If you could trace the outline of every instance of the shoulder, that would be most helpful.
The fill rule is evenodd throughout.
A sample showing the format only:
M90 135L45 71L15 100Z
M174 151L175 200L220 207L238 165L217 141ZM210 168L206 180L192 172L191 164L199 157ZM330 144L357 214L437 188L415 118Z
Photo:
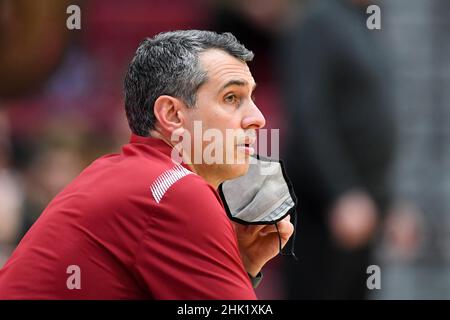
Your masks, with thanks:
M234 234L232 224L228 218L219 195L216 190L201 177L185 168L182 169L175 166L172 173L167 172L159 176L163 179L156 179L152 185L152 193L155 198L155 212L159 212L151 218L153 226L152 230L164 230L169 233L174 232L185 235L185 238L197 238L201 235L214 234L226 235L229 240L233 241Z
M158 206L164 211L171 211L180 216L184 216L189 212L190 219L210 217L219 215L221 218L226 216L220 196L216 190L200 176L180 165L175 166L161 173L159 177L155 179L150 188L153 197Z
M153 182L150 188L155 201L159 203L168 202L184 203L183 201L206 203L211 201L214 203L221 203L216 190L203 179L203 178L179 164L177 164L161 172L157 178Z

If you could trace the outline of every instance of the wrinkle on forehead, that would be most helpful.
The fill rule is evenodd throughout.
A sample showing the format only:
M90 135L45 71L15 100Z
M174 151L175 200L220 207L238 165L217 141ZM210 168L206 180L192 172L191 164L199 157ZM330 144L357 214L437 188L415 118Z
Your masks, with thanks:
M249 69L248 65L244 62L219 49L209 49L199 54L201 68L207 72L208 81L219 83L227 81L231 78L238 78L246 80L252 87L255 82Z

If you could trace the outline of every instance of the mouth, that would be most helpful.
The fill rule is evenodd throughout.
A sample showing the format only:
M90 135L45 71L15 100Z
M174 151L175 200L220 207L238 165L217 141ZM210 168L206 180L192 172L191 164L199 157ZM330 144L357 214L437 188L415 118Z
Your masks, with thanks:
M252 146L255 142L255 138L254 138L249 137L245 138L244 142L237 144L237 147L243 149L246 155L253 155L254 153L255 152L253 147Z

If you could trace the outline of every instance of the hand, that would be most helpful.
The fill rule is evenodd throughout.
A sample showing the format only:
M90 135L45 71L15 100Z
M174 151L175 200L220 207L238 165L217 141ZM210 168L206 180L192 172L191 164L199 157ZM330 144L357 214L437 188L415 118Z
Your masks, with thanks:
M233 222L237 236L239 248L244 266L246 270L251 276L255 277L266 263L273 258L279 253L279 236L275 225L245 225ZM294 227L290 221L290 216L288 216L277 223L280 235L282 248L284 247L293 233Z
M372 199L365 193L357 191L353 191L345 194L338 199L330 212L329 219L329 225L331 233L338 245L349 250L355 250L367 244L374 234L377 226L377 213L375 205Z

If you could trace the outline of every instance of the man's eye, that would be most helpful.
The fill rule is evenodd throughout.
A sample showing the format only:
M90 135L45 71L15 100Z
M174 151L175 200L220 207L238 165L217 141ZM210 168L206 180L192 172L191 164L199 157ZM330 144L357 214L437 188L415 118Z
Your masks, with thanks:
M233 94L234 95L229 95L224 98L225 102L232 104L234 104L238 102L238 100L237 96Z

